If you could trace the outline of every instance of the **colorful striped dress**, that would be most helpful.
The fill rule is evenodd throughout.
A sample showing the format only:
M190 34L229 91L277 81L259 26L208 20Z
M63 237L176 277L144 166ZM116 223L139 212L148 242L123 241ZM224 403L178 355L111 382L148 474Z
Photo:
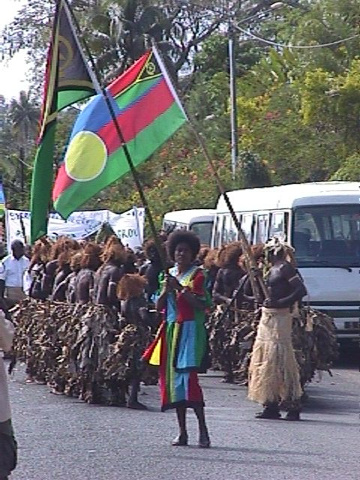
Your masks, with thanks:
M198 381L198 372L203 372L207 349L207 337L205 327L205 312L190 306L183 293L175 292L168 294L166 306L164 313L164 319L158 330L155 340L146 351L142 357L151 364L159 366L159 379L161 395L161 411L181 406L193 408L204 405L203 393ZM180 276L176 266L171 269L169 273L177 278L182 286L205 301L207 306L210 306L210 299L205 287L206 281L204 271L199 266L191 266L189 270Z

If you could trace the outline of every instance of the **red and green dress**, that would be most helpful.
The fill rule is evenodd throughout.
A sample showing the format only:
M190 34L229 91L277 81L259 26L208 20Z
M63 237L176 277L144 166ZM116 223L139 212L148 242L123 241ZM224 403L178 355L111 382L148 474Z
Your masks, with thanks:
M203 372L207 349L207 337L205 327L205 311L192 307L181 292L168 293L164 315L164 319L158 330L155 340L146 351L142 357L151 364L159 366L161 401L161 411L181 406L192 407L204 406L203 393L198 381L198 372ZM206 281L203 269L197 266L191 266L187 272L179 276L177 266L170 269L170 274L177 277L180 284L198 297L206 302L206 306L210 306L210 300L205 285Z

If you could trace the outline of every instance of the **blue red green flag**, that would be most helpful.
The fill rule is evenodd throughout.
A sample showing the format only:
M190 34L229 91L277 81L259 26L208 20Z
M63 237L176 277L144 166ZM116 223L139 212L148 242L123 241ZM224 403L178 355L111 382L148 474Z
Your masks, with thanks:
M112 106L129 152L135 166L139 165L158 149L188 119L183 109L157 50L153 48L138 60L106 89L107 95ZM54 207L65 219L86 201L127 173L129 169L122 143L118 135L103 95L97 95L87 105L76 120L62 164L59 169L53 191Z

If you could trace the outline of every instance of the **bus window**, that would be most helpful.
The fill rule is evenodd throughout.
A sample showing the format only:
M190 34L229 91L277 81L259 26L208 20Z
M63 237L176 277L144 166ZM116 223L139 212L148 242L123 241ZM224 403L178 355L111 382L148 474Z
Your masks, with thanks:
M199 238L200 239L200 243L206 245L210 245L212 230L213 226L213 222L196 222L198 223L194 223L190 226L190 230L194 232Z
M238 240L238 231L231 215L230 214L229 223L229 228L228 239L228 243L234 242Z
M333 205L300 207L295 210L293 238L293 244L295 248L295 253L298 259L299 266L304 265L355 266L360 266L360 247L358 221L360 210L358 205Z
M268 239L268 232L269 214L259 214L257 217L256 239L256 244L265 243Z
M182 229L180 230L185 230L187 229L187 225L183 223L178 222L169 220L167 220L163 222L163 228L166 232L170 233L174 231L175 230Z
M212 242L212 248L218 248L220 244L220 228L221 217L218 215L216 215L213 227Z
M176 229L176 222L170 221L164 221L163 224L163 228L166 232L170 233Z
M221 240L221 244L223 245L229 243L230 222L230 215L224 215L223 220L222 229Z
M246 237L248 242L250 243L252 242L253 226L253 214L243 214L242 217L241 223L241 227Z
M271 218L269 232L269 236L270 238L275 237L286 239L285 222L285 212L274 212L271 214Z

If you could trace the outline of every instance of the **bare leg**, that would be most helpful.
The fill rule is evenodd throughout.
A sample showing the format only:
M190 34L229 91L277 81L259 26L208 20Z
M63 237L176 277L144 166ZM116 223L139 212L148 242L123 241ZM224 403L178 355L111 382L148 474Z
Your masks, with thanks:
M186 407L177 407L176 410L177 418L179 429L179 435L172 441L172 445L175 446L186 446L188 443L188 437L186 429Z
M290 402L287 406L287 414L285 418L285 420L294 421L300 421L301 403L299 399L298 401L294 401Z
M186 408L184 407L177 407L176 410L177 417L179 428L180 434L186 434Z
M202 448L206 448L210 447L210 439L206 423L204 407L203 406L199 407L193 408L196 416L198 420L199 428L199 441L198 446Z
M279 410L279 406L277 402L267 402L264 406L264 408L262 412L256 414L254 418L263 419L277 419L281 418L280 412Z
M127 403L127 407L132 409L143 410L147 410L147 407L143 404L138 401L138 393L140 385L140 378L136 378L131 381L130 386L130 394Z

